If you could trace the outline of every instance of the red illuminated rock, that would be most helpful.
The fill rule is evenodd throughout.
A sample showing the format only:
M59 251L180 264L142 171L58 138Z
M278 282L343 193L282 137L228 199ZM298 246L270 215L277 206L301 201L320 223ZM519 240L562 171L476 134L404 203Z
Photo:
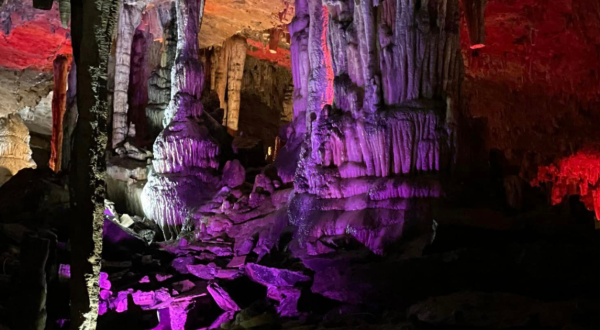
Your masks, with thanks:
M562 202L564 198L573 195L579 195L582 201L588 209L592 210L596 213L596 217L600 222L600 152L598 148L588 147L569 157L564 158L549 166L540 167L537 179L533 181L533 185L539 185L543 183L549 183L552 185L551 198L553 204L558 204Z
M49 164L50 168L56 172L60 172L62 168L62 162L63 158L62 154L64 126L63 125L63 121L67 108L67 99L68 73L70 61L66 56L58 56L54 61L54 86L52 104L52 127L51 154Z

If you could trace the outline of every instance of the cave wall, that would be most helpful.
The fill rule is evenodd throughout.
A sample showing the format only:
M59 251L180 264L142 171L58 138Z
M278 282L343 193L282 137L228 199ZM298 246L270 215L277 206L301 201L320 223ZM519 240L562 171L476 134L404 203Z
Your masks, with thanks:
M600 3L593 1L580 0L568 1L550 1L526 0L509 2L497 0L489 0L485 13L485 20L487 35L485 48L477 50L468 49L467 40L461 39L466 75L463 87L464 114L480 122L485 128L482 136L485 150L499 149L504 154L514 173L527 172L526 179L532 179L537 165L545 165L556 159L572 154L586 145L600 141L600 134L595 126L600 122L598 73L600 69ZM466 34L466 25L463 18L462 32Z

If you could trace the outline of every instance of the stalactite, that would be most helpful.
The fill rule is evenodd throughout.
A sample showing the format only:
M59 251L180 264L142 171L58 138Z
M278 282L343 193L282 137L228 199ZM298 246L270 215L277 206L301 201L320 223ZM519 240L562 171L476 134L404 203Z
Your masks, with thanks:
M279 43L283 34L282 28L276 27L269 30L269 51L272 53L277 53L278 47L279 47Z
M224 109L224 113L227 113L226 91L227 91L228 63L228 59L227 52L224 45L221 47L215 47L213 55L212 64L211 66L214 72L211 76L211 90L215 91L219 98L221 108ZM222 125L226 125L226 116L224 116Z
M68 29L69 25L71 14L71 5L70 0L59 0L59 9L62 27L66 29L67 27Z
M310 71L309 48L308 44L309 40L309 33L310 19L307 0L296 0L295 5L296 14L289 26L289 30L291 41L291 55L293 82L293 123L288 127L287 142L276 159L275 164L277 168L278 174L284 182L292 182L295 175L302 144L305 139L305 134L307 130L307 108L309 93L309 79Z
M328 96L331 89L329 84L328 59L330 62L330 54L327 48L327 10L323 5L321 0L308 0L308 8L310 20L308 41L309 57L310 64L307 105L306 109L308 118L314 115L318 115L326 104L328 104ZM310 120L308 125L310 126Z
M310 22L308 11L308 0L296 0L296 14L292 22L289 26L289 30L291 37L292 71L294 82L294 120L299 122L293 126L297 132L301 133L306 131L306 115L308 95L309 69L310 71L308 48L309 31L308 30Z
M71 61L71 68L69 72L68 79L67 102L67 110L63 119L63 129L62 166L63 169L70 169L71 155L73 148L73 135L76 125L78 116L77 101L76 97L77 93L77 69L75 61Z
M225 114L227 130L230 134L234 135L238 132L238 127L240 106L242 81L247 48L247 43L245 38L238 36L234 36L226 41L224 47L226 50L228 59L227 62L227 106Z
M70 225L71 233L71 278L70 282L71 310L71 330L96 330L100 290L99 286L102 248L102 233L104 222L104 210L105 188L104 180L106 163L105 152L107 147L108 135L107 131L108 99L107 81L109 53L117 23L118 0L72 0L72 38L74 59L77 65L77 102L79 114L76 130L69 188L71 193L70 201L74 212Z
M163 118L164 112L170 102L171 92L171 72L175 61L177 42L177 21L175 2L159 5L157 12L162 27L164 44L162 49L159 67L152 73L148 82L148 105L146 108L146 116L148 120L151 132L151 137L154 138L159 134L163 127Z
M485 31L485 8L488 0L462 0L465 12L465 13L471 46L471 49L477 49L485 47L486 34Z
M227 127L229 133L235 135L238 129L239 114L244 68L247 50L247 43L244 37L236 35L226 40L221 47L214 48L211 53L210 64L211 70L210 74L211 80L211 90L216 92L219 98L220 106L224 111L223 125Z
M151 35L141 30L137 30L134 35L132 44L129 86L128 97L129 106L128 117L128 124L130 128L128 133L130 137L134 138L134 144L139 147L145 147L148 142L149 137L147 133L147 128L148 124L145 111L148 103L148 79L147 56L149 48L149 44L152 40Z
M128 134L128 91L130 75L130 71L132 42L135 30L141 21L142 10L145 6L145 1L124 0L121 5L119 13L119 20L117 36L116 56L115 79L113 107L114 107L113 115L112 142L112 147L115 148L124 141Z
M50 168L56 172L60 172L62 168L62 164L63 130L64 130L63 121L67 108L67 92L68 76L69 60L66 56L59 55L54 61L54 85L52 105L52 125L51 154L49 164Z

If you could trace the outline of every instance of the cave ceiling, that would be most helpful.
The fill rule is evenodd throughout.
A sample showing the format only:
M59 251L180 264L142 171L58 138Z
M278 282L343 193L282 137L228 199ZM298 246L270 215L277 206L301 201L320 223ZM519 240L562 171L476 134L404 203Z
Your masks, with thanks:
M512 91L527 88L586 101L596 100L599 87L596 83L600 68L600 5L597 1L577 0L558 0L549 2L541 0L489 0L486 11L487 47L481 50L473 51L469 49L466 34L466 25L462 19L463 51L467 81L492 82ZM51 11L34 10L30 0L7 0L0 6L0 54L1 81L16 81L15 86L6 83L0 93L6 95L4 105L0 106L0 115L37 103L49 90L38 86L49 79L42 73L51 70L52 59L58 54L71 53L69 31L61 27L57 3ZM201 48L222 43L228 37L237 33L251 34L288 23L295 13L291 1L283 0L207 0L200 38ZM24 74L11 71L29 69L43 74ZM169 1L153 1L149 6L158 5Z

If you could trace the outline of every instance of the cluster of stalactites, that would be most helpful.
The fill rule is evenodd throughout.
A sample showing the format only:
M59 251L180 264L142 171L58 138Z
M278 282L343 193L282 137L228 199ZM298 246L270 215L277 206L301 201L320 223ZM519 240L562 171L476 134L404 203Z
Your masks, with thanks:
M128 120L129 106L128 91L129 91L131 67L132 47L135 32L137 27L141 24L142 12L146 5L146 1L123 0L120 4L118 22L118 28L116 42L116 58L114 82L113 121L112 138L112 145L114 149L125 140L129 134L129 125Z
M221 47L215 48L211 60L211 90L215 91L219 97L220 105L224 112L223 124L231 134L235 134L238 130L239 116L241 96L242 81L247 50L247 43L246 38L236 35L226 40Z
M358 3L325 0L330 15L327 34L328 44L330 48L332 67L334 75L335 106L345 111L354 111L372 112L380 110L385 106L401 105L408 101L418 99L441 99L457 93L462 67L459 38L459 7L458 0L446 0L432 1L426 6L419 6L419 1L405 0L385 0L378 3L369 0Z
M579 195L581 200L588 209L595 211L596 217L600 222L600 147L597 146L593 147L587 147L573 155L559 160L556 164L540 167L538 173L538 177L531 183L536 186L542 183L552 183L551 200L554 205L561 203L565 197L573 195Z
M163 42L163 46L160 53L160 60L157 68L151 74L148 83L148 105L145 111L152 132L154 136L163 129L163 124L162 124L164 112L169 104L171 95L171 72L175 61L177 42L177 28L175 3L168 3L157 6L157 11L158 19L162 28Z
M196 124L190 121L174 122L164 130L154 144L154 155L153 166L155 171L162 174L171 173L183 173L191 171L194 169L218 169L219 163L217 158L219 154L219 145L211 139L205 127Z
M335 190L335 186L364 192L369 185L335 183L352 179L423 175L442 171L449 164L448 159L452 149L453 105L459 94L462 65L459 38L459 0L445 0L431 1L426 7L413 0L351 1L317 0L297 0L297 16L289 27L292 38L292 65L295 87L295 101L304 106L306 113L295 109L295 116L305 116L307 134L300 169L296 173L296 189L327 198L338 198L347 194Z

